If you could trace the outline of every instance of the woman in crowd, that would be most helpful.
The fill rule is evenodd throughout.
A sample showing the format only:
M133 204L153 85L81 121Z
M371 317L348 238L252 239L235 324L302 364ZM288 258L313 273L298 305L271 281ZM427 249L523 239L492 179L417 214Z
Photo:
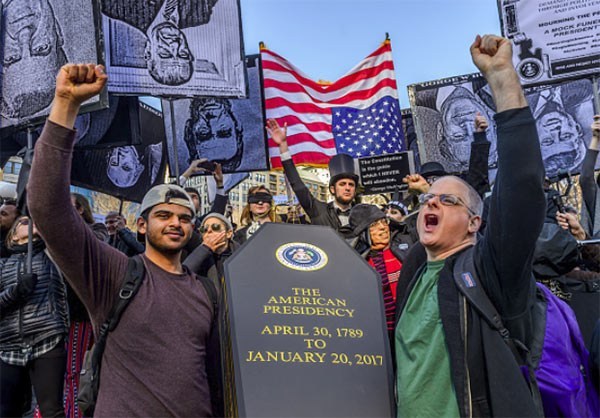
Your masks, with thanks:
M63 387L66 359L64 340L68 330L68 313L65 285L58 271L45 252L45 245L33 225L32 274L26 274L27 245L29 240L28 231L29 217L19 217L7 234L7 245L11 253L10 257L2 259L0 263L0 417L20 416L30 408L26 403L32 384L38 402L41 414L46 418L55 417L64 417L63 400Z
M67 365L64 385L65 389L64 394L65 399L64 403L65 413L68 418L78 418L82 416L79 411L77 400L77 396L79 384L79 376L82 367L84 354L93 344L93 331L89 316L83 304L67 283L67 291L69 311L70 325L67 343ZM84 221L90 228L98 239L102 241L108 241L108 230L104 223L95 222L90 204L86 197L77 193L71 193L71 202Z
M240 219L241 228L237 230L234 236L234 240L241 245L255 233L264 223L271 222L281 222L280 217L276 214L272 196L268 189L263 185L251 187L248 192L248 198L247 203L242 212Z

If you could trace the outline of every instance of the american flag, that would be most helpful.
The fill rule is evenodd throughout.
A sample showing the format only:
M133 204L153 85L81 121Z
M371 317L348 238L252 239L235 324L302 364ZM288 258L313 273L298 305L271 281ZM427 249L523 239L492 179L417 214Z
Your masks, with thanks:
M387 39L381 46L341 78L333 83L325 85L311 80L292 64L279 55L265 48L261 49L267 118L274 118L282 125L287 122L288 146L296 164L325 167L332 156L338 153L347 153L356 158L400 152L406 150L401 124L401 116L390 43ZM269 149L272 169L281 167L278 146L269 138Z

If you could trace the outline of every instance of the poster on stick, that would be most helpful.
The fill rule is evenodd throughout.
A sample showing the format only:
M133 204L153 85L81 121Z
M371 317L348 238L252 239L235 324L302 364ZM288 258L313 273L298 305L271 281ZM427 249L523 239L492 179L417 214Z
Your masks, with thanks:
M163 100L162 105L165 115L165 125L168 144L170 173L175 173L175 162L177 158L179 173L183 173L195 159L203 159L222 164L223 173L258 171L268 170L267 150L260 67L260 55L253 55L246 58L250 93L248 99L232 99L213 97L207 97L191 99ZM173 119L171 115L171 106L173 106ZM173 124L175 132L175 141L173 137Z
M403 178L407 175L414 172L414 159L412 151L404 152L379 156L360 158L358 162L360 172L361 182L365 189L364 195L392 192L400 189L404 189L408 186L402 182Z
M145 94L157 96L182 97L210 96L215 97L246 97L246 84L240 8L239 0L102 0L103 28L106 40L107 66L109 77L108 91L121 94Z
M513 41L513 61L523 85L546 83L568 78L575 78L587 75L600 73L600 0L551 1L545 0L498 0L503 35Z
M488 161L491 179L495 178L495 171L497 167L497 149L496 128L494 119L495 109L490 89L485 79L479 74L469 74L425 82L408 86L410 102L418 139L421 143L420 163L436 161L442 164L447 172L452 173L467 172L473 139L475 114L480 113L488 120L489 126L486 132L486 139L491 142ZM536 121L542 155L547 176L552 177L557 175L559 171L566 170L573 174L579 173L592 133L590 128L594 114L600 111L594 108L594 84L598 82L590 77L576 80L564 80L559 83L555 83L525 88L525 95Z
M3 23L0 32L0 128L19 126L31 126L41 123L49 113L51 103L54 97L56 74L65 63L104 63L104 53L101 46L100 21L100 9L97 1L83 0L3 0L0 15L0 19ZM101 94L89 99L82 107L81 112L97 110L108 106L108 97L105 89Z

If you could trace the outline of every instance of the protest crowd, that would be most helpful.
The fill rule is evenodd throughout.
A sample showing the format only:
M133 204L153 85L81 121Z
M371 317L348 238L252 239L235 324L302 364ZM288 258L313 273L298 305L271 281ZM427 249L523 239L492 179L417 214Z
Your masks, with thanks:
M491 121L479 113L470 120L475 133L467 171L454 176L433 160L402 179L409 191L403 196L395 195L382 207L360 202L360 179L351 156L339 152L329 161L331 203L318 200L302 181L287 142L287 124L269 118L265 128L278 150L283 171L308 221L332 229L379 275L395 383L397 417L472 416L526 417L533 416L599 416L600 320L575 314L585 310L597 313L598 298L581 301L571 297L574 292L600 280L600 179L594 171L600 148L600 114L588 122L593 136L584 158L580 177L581 209L562 205L545 174L536 124L512 63L512 43L495 35L477 36L469 50L474 64L487 80L495 105L498 169L492 186L487 172L490 143L485 135ZM251 188L238 226L226 214L227 201L221 163L206 168L205 160L197 158L179 180L151 187L144 195L135 227L130 229L122 213L108 212L104 223L95 221L88 199L70 191L76 117L82 104L104 90L108 77L102 65L68 63L57 74L52 108L36 146L27 184L26 206L6 199L0 207L0 417L33 415L42 417L223 416L226 412L220 341L213 324L222 308L224 263L268 223L296 222L276 214L273 193L266 185ZM188 176L208 171L218 186L211 209L201 207L199 191L185 185ZM95 366L100 371L97 393L80 390ZM95 365L83 359L95 343L104 349ZM454 274L465 267L470 272L462 283Z

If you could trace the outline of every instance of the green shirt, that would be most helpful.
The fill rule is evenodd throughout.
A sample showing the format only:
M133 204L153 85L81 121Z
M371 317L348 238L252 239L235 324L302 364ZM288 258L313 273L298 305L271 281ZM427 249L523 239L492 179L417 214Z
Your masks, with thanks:
M396 329L396 344L398 408L397 417L456 417L460 416L455 392L451 378L450 361L440 315L437 294L439 274L444 265L444 260L427 263L425 271L417 281L409 296Z

